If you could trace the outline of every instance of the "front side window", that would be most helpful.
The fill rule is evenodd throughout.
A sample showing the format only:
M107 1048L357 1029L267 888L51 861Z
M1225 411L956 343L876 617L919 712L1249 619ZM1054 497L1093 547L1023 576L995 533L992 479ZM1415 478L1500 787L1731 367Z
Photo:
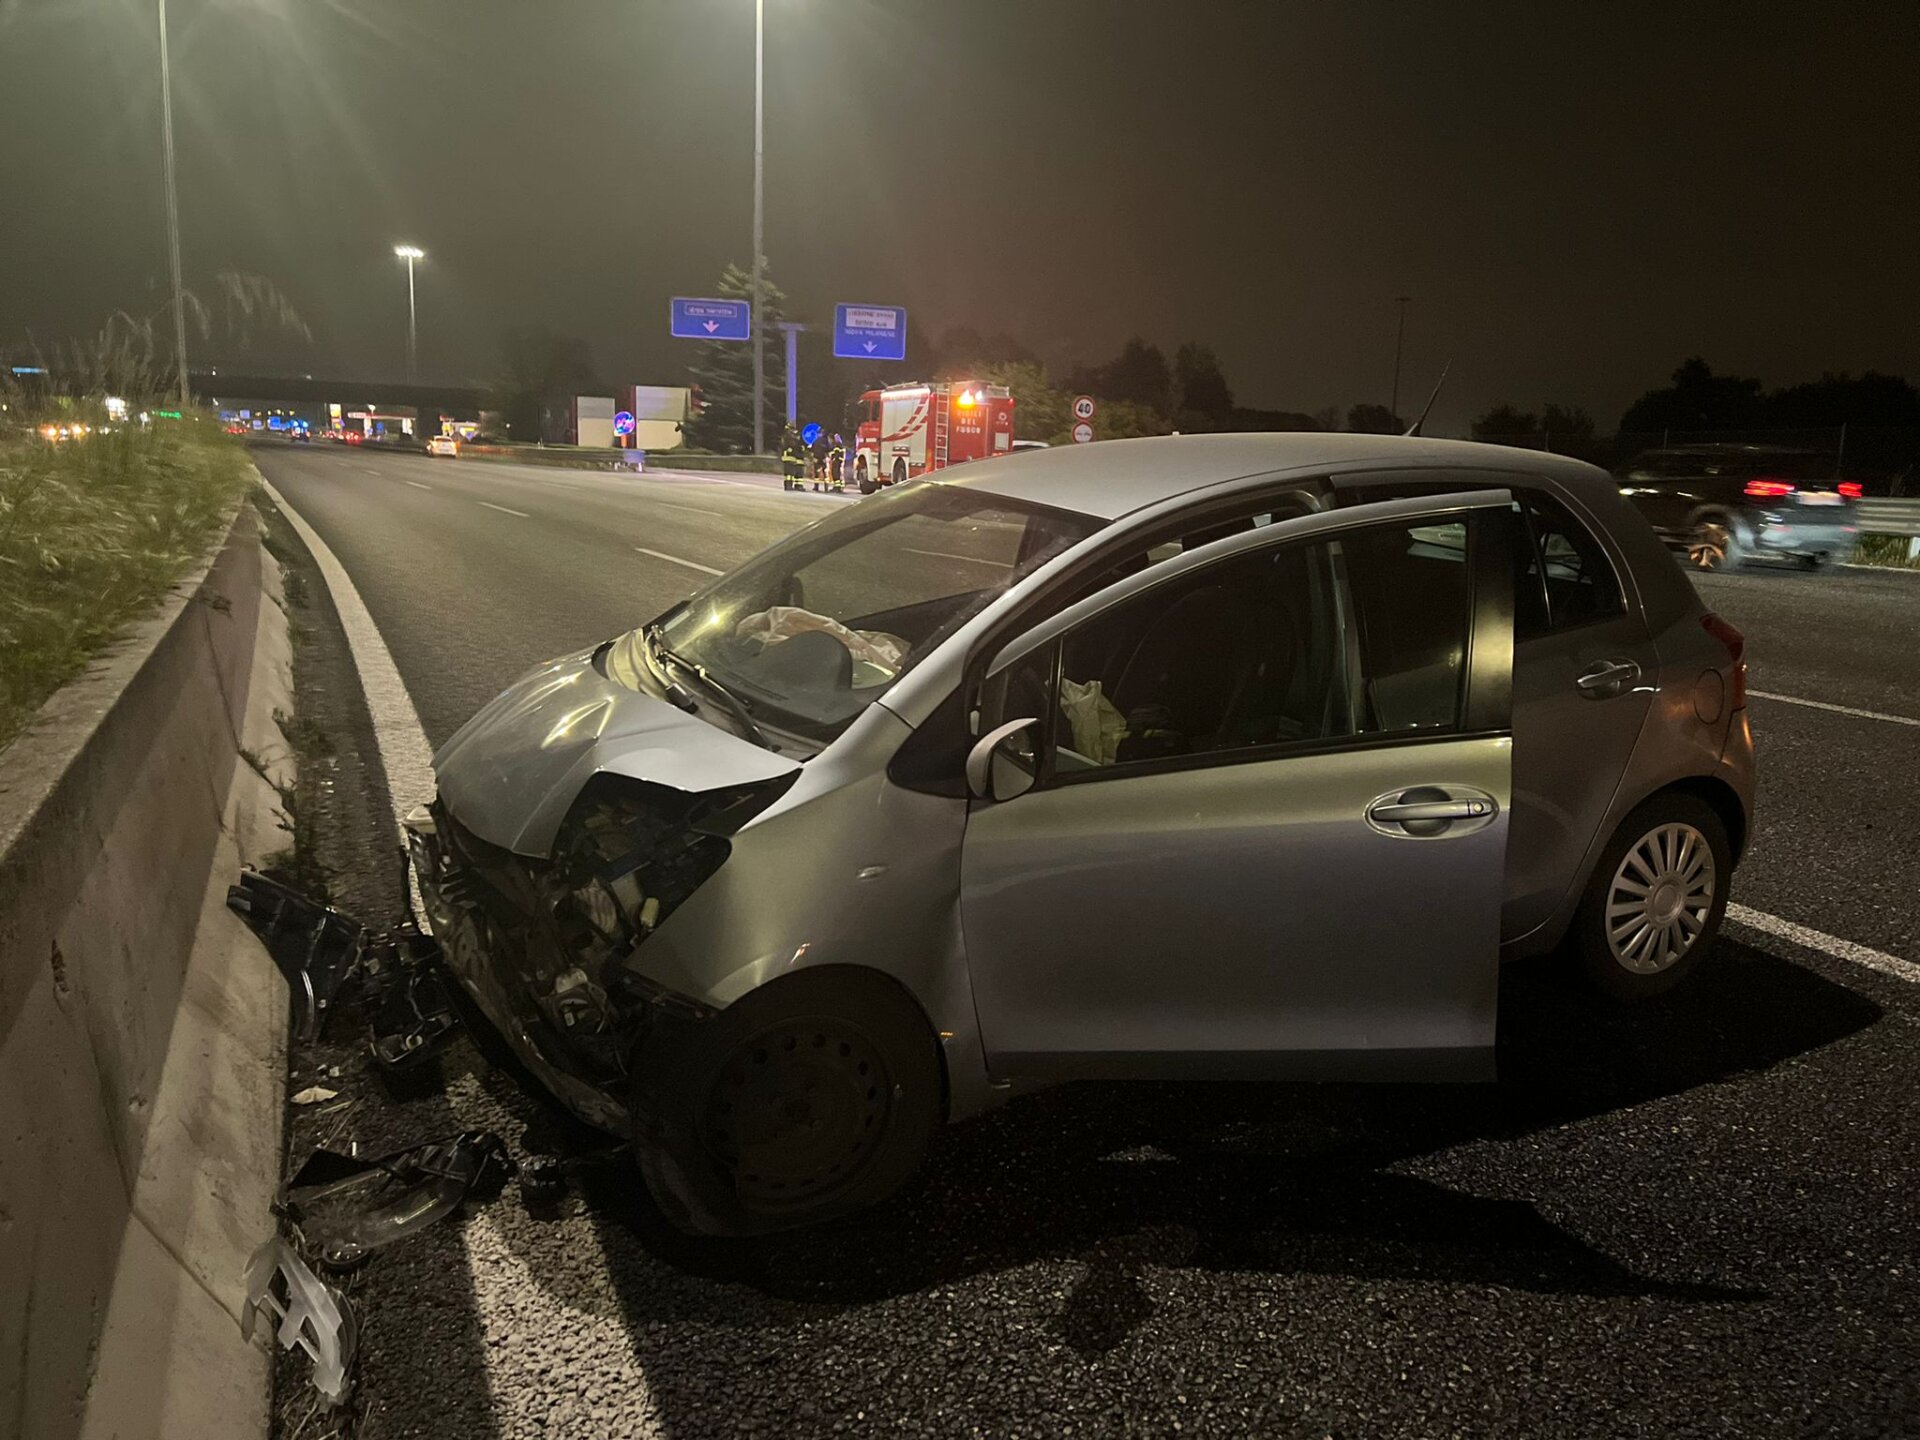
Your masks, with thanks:
M1460 726L1472 594L1465 519L1374 526L1327 540L1277 546L1226 559L1141 593L1099 614L1003 672L996 711L1005 716L1036 714L1043 722L1031 761L1047 753L1057 782L1158 762L1238 757L1359 737L1449 731Z
M756 719L820 739L829 739L955 630L1029 573L1100 528L1097 519L940 484L920 484L878 495L794 534L713 583L666 617L659 632L675 663L700 668L739 697ZM645 654L644 635L639 631L617 643L610 661Z

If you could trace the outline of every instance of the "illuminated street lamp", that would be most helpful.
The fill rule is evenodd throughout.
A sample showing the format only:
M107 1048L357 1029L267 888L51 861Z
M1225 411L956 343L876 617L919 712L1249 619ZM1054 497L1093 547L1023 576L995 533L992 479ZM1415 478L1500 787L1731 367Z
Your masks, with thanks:
M752 348L753 420L753 454L765 454L764 377L764 333L762 317L763 285L762 255L763 235L763 112L764 0L755 0L754 200L753 215L752 290L750 312L750 340Z
M414 263L425 258L425 251L408 243L394 246L394 255L405 260L407 268L409 308L408 347L408 377L410 382L417 382L417 314L415 296Z

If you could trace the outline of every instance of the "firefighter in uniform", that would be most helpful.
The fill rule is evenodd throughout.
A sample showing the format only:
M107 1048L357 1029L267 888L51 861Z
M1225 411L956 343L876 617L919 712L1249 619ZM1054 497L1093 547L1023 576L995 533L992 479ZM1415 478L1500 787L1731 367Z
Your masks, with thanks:
M841 492L845 487L845 447L843 437L837 432L832 436L827 456L827 473L830 489Z
M805 454L799 435L789 426L783 430L781 458L784 490L804 490Z

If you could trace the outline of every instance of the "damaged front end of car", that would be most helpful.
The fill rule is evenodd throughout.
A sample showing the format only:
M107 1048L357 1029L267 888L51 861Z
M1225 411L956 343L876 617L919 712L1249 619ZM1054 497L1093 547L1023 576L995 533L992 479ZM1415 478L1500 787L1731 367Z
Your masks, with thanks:
M703 1017L707 1008L647 981L628 964L637 949L727 860L731 835L785 792L793 775L696 794L605 773L590 778L560 824L550 855L540 860L483 841L454 817L442 798L406 817L408 844L426 916L443 947L444 964L521 1063L564 1105L591 1124L625 1136L632 1057L653 1026Z

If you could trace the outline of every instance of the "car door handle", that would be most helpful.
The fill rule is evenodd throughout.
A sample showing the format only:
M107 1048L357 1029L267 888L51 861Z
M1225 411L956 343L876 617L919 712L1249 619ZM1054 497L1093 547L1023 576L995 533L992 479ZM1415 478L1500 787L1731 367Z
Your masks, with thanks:
M1606 698L1620 693L1630 684L1641 677L1641 668L1636 662L1626 659L1600 661L1576 677L1574 686L1588 698Z
M1433 838L1444 835L1469 833L1491 823L1499 808L1492 794L1461 786L1422 785L1392 792L1376 798L1365 810L1365 818L1375 830L1398 837Z

